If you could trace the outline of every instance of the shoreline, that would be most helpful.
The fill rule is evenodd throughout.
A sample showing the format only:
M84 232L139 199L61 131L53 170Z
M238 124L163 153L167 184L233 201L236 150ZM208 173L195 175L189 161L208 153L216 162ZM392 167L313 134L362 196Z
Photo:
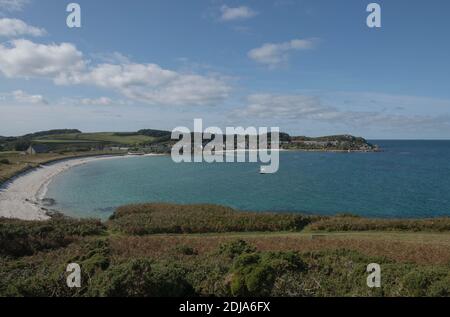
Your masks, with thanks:
M68 157L51 160L34 167L30 166L6 180L0 183L0 218L16 219L23 220L47 220L58 214L64 213L64 210L54 210L45 200L48 187L56 176L74 167L86 164L94 161L112 159L126 158L148 156L164 156L165 154L150 153L142 155L132 154L104 154ZM226 150L215 153L227 155L233 153L237 154L255 151L259 152L261 150ZM314 150L286 149L277 149L276 152L319 152ZM339 152L326 150L321 152Z
M11 178L0 185L0 218L4 218L26 220L48 220L56 212L45 206L43 202L48 189L48 186L56 176L74 167L86 164L94 161L137 157L134 155L99 155L94 156L66 158L45 163L37 167L31 168L20 173ZM156 156L156 154L149 154L148 156Z
M382 149L374 150L344 150L322 149L290 149L280 148L278 149L259 150L257 149L244 149L226 150L222 150L214 152L214 154L228 154L235 153L233 154L239 153L260 152L265 151L272 152L270 151L277 152L306 152L329 153L341 153L345 154L347 153L351 154L356 153L380 153L384 151Z

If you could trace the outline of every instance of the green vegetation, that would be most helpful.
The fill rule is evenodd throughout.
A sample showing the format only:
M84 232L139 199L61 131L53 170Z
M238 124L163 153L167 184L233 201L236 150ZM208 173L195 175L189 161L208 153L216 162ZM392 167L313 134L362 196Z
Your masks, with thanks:
M43 137L53 135L71 134L74 133L80 133L82 132L76 129L55 129L57 130L52 130L36 132L36 133L29 134L22 136L22 138L27 139L34 139L39 137Z
M420 231L437 232L446 232L450 231L450 218L422 219L424 220L391 219L393 220L385 219L372 219L343 215L345 216L329 217L321 219L311 224L308 228L312 230L321 231L326 231L330 232L335 231L406 231L418 232Z
M155 140L153 137L149 137L144 135L140 135L113 133L77 133L73 134L67 134L46 136L33 140L41 143L65 143L88 142L109 144L126 145L142 144L146 143L150 143Z
M32 144L33 140L37 139L41 137L48 137L54 135L60 135L68 133L80 133L80 130L70 129L61 129L57 130L42 131L17 137L0 137L0 151L24 151Z
M99 235L103 233L105 229L104 225L98 220L76 220L57 216L46 222L27 222L16 220L3 219L0 223L0 256L6 256L17 257L31 255L40 251L50 250L60 248L66 246L80 238L91 235Z
M360 227L337 226L340 222L359 221L363 218L344 216L334 218L250 213L240 213L224 207L207 205L182 206L161 204L122 206L106 224L96 220L77 220L58 216L46 222L36 222L0 219L0 296L259 296L450 296L450 230L440 224L449 219L429 220L405 220L405 227L398 226L402 220L370 220L371 228L377 232L358 231L339 233L324 233L327 228L349 230ZM66 285L66 265L77 262L82 268L82 288L70 290ZM368 263L379 263L382 267L382 289L369 289L366 284Z
M155 130L142 130L134 133L107 132L91 133L82 133L81 131L72 129L66 129L62 130L57 130L43 131L22 136L16 137L0 137L0 151L26 151L30 145L37 144L43 144L48 146L50 152L70 151L71 152L95 150L102 150L106 148L117 147L148 147L155 144L163 146L170 141L170 132ZM165 148L166 151L171 148Z
M301 272L307 269L306 264L298 254L294 252L250 252L247 249L234 259L231 271L232 276L230 284L230 291L233 296L271 296L275 282L286 273ZM238 243L243 244L239 240Z
M433 232L450 232L450 218L424 219L420 220L398 219L372 219L349 215L339 215L334 217L318 216L309 216L300 214L248 212L238 212L231 208L214 205L192 205L154 204L142 204L130 205L118 208L107 223L110 229L114 231L132 235L139 235L169 233L178 234L201 233L250 232L265 232L298 231L304 230L315 232L384 231Z
M66 129L62 130L57 130L43 131L22 136L16 137L0 137L0 151L25 151L30 145L37 144L43 144L47 146L50 152L72 151L70 152L97 150L114 147L124 147L133 148L140 151L163 153L170 153L171 147L176 141L171 139L171 132L167 131L149 129L145 129L134 132L114 132L82 133L81 131L72 129ZM291 136L285 133L280 133L280 144L281 149L300 150L331 151L377 151L379 148L369 143L365 139L348 135L342 135L313 138L301 136ZM249 137L246 135L246 146L249 147ZM237 145L237 136L235 136L235 148ZM270 144L270 134L268 138Z
M187 270L182 266L172 263L164 265L145 259L130 259L132 260L113 265L107 270L105 270L94 279L92 289L88 291L91 296L150 297L171 297L194 296L195 292L192 286L186 278Z
M370 152L379 150L378 146L370 144L364 138L351 136L352 135L338 135L334 136L329 136L313 138L309 137L302 136L290 137L287 142L282 142L281 147L285 149L296 150L326 151L347 151Z
M171 132L167 131L158 130L148 129L138 130L137 134L148 136L155 138L163 138L167 139L171 137Z
M180 234L184 233L239 232L266 231L264 232L285 231L297 231L303 229L306 225L310 223L313 217L306 217L301 215L239 212L239 213L230 208L211 205L191 205L155 204L146 204L144 205L132 205L119 208L108 223L108 225L112 230L128 234L139 235L165 233L175 233Z

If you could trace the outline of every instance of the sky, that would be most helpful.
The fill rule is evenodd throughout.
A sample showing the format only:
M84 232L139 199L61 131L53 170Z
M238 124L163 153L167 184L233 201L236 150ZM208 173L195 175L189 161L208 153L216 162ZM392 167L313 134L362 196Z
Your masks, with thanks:
M63 128L76 128L85 132L106 131L135 131L146 128L172 130L179 126L192 127L194 118L202 118L205 126L277 127L293 135L318 136L336 134L350 134L373 139L450 139L450 44L448 15L450 2L446 0L419 1L415 0L377 1L381 8L381 28L370 28L366 25L368 0L250 0L246 1L204 0L78 0L81 10L81 28L70 28L66 25L68 0L0 0L0 135L18 135L43 130Z

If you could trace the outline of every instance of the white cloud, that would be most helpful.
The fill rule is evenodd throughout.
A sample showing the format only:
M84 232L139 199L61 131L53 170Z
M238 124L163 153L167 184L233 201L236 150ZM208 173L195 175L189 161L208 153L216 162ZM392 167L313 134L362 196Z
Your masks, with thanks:
M253 17L257 15L258 13L250 8L246 6L234 7L229 7L225 5L223 5L220 10L221 10L221 15L220 20L223 21L230 21L248 19Z
M32 95L25 92L21 90L16 90L11 93L15 101L26 104L46 104L49 102L41 95Z
M174 106L193 105L202 106L215 104L228 97L230 88L224 81L219 78L205 76L193 74L183 74L162 68L158 65L154 64L101 64L84 72L67 73L67 76L58 79L56 83L63 84L86 84L114 90L119 92L128 98L153 105L170 105Z
M362 129L367 130L372 128L376 131L384 131L386 130L400 132L411 131L450 131L450 115L446 114L438 115L431 115L420 113L394 113L384 110L372 110L368 111L345 109L325 105L320 97L297 94L290 95L258 94L248 95L245 107L234 110L230 115L231 119L244 118L248 120L263 120L266 124L294 122L298 127L302 123L309 122L314 124L323 123L329 126L335 126L347 131L357 129ZM380 94L380 98L385 99L401 101L409 103L416 97L410 96L400 96ZM418 101L422 101L426 99L418 97ZM443 101L440 102L434 106L440 106ZM365 103L371 103L368 98ZM372 99L377 94L372 94Z
M287 119L310 118L311 116L319 114L329 110L321 104L319 97L300 95L283 95L261 94L254 94L247 97L247 105L245 108L238 110L239 116L246 116L255 118L283 118Z
M113 100L107 97L101 97L99 98L93 99L89 98L85 98L81 99L81 104L86 105L109 105L113 104Z
M17 19L4 18L0 18L0 37L15 37L27 35L37 37L45 35L46 31L44 29L31 26L21 20Z
M288 42L280 43L267 43L258 48L253 49L249 51L248 56L253 60L257 62L268 66L272 68L280 65L287 62L289 58L289 54L293 51L308 50L313 49L316 45L317 39L295 39Z
M74 45L67 43L46 45L42 44L36 44L27 40L14 40L7 46L0 44L0 70L6 77L17 78L43 77L53 79L56 84L65 85L85 84L113 90L119 92L128 98L152 105L170 105L177 106L192 105L196 106L211 105L221 102L229 96L230 88L225 80L216 76L208 76L189 73L182 73L165 69L155 64L140 64L128 62L115 64L106 63L93 66L89 66L89 62L83 59L83 55Z
M0 0L0 11L9 11L7 12L19 11L23 10L24 6L28 4L29 2L29 0Z
M15 78L45 77L54 79L68 72L73 72L82 70L85 66L82 53L78 51L74 45L68 43L44 45L45 44L37 44L27 40L12 40L9 44L5 45L0 44L0 70L6 77Z

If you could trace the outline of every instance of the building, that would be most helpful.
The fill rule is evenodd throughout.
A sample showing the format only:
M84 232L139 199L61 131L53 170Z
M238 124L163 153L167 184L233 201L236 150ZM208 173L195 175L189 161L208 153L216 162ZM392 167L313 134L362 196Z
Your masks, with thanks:
M43 144L32 144L34 145L30 145L30 146L26 151L27 154L29 155L33 155L45 153L51 152L50 151L49 147Z
M128 151L131 149L128 147L121 147L113 146L115 147L111 147L106 150L115 151Z

